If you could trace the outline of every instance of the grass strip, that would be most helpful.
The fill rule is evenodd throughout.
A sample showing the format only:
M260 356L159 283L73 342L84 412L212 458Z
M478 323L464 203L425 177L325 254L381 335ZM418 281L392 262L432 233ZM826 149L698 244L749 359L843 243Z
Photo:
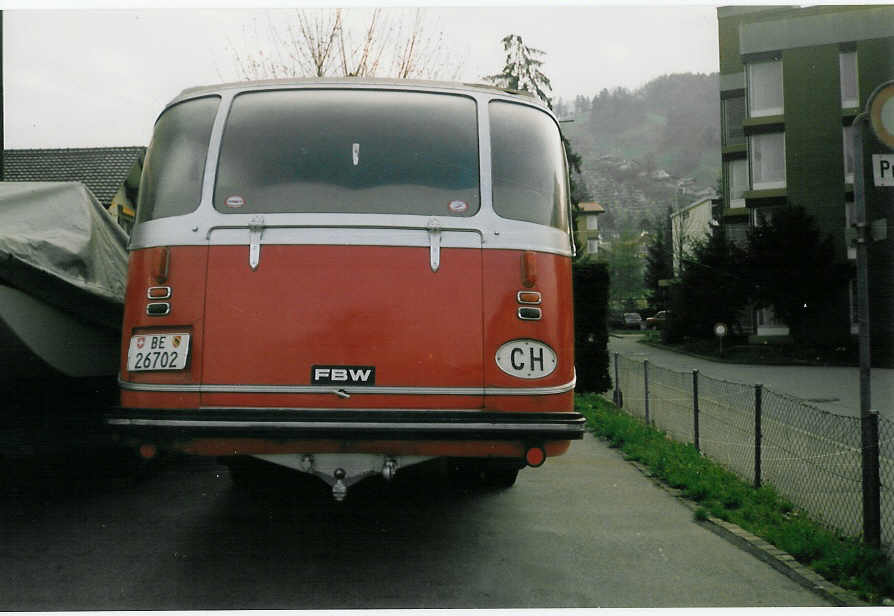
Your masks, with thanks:
M854 592L864 601L879 605L884 598L894 596L894 569L884 554L851 538L844 537L809 519L804 511L797 509L767 484L757 489L730 471L700 454L693 445L673 441L662 432L627 414L597 394L577 394L575 408L587 418L588 427L593 433L624 453L627 459L636 461L648 468L653 475L700 505L695 514L696 519L705 520L710 515L737 525L773 544L836 585Z

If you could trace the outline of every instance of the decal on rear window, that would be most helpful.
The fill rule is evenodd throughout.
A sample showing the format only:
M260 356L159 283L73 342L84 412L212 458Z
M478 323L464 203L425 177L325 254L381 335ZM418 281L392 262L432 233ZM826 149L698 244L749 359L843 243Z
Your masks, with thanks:
M244 198L238 195L228 196L225 202L226 206L230 208L241 208L245 203Z

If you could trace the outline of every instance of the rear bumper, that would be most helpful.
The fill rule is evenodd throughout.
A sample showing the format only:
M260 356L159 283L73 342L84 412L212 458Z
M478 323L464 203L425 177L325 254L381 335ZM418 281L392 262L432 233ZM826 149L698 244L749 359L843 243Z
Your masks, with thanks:
M156 441L214 437L225 438L261 437L267 439L324 439L437 441L454 440L519 441L576 440L583 437L585 418L576 412L532 413L491 412L471 410L388 410L205 408L181 411L166 409L140 409L122 408L106 416L106 421L115 431L144 438L152 437Z

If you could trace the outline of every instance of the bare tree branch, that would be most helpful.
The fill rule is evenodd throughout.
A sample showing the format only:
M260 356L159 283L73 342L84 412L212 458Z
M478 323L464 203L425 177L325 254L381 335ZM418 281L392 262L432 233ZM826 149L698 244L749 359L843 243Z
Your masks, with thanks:
M437 79L445 77L455 79L461 73L461 63L447 49L443 33L432 36L427 31L424 11L417 8L409 19L403 11L372 9L359 27L350 25L346 17L350 10L340 9L296 10L288 20L268 14L266 34L261 37L256 22L242 29L245 42L241 50L229 40L227 48L234 62L239 79L253 79L340 76L415 78Z

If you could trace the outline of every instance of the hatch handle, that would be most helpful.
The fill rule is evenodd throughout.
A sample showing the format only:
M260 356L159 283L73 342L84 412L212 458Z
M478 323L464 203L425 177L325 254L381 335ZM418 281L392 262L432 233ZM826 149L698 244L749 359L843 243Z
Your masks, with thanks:
M261 216L255 216L249 220L248 226L249 234L249 265L253 271L258 268L260 259L260 243L264 228L264 218Z
M437 272L440 266L441 227L437 218L431 218L428 222L426 229L428 230L430 242L430 264L432 272Z

